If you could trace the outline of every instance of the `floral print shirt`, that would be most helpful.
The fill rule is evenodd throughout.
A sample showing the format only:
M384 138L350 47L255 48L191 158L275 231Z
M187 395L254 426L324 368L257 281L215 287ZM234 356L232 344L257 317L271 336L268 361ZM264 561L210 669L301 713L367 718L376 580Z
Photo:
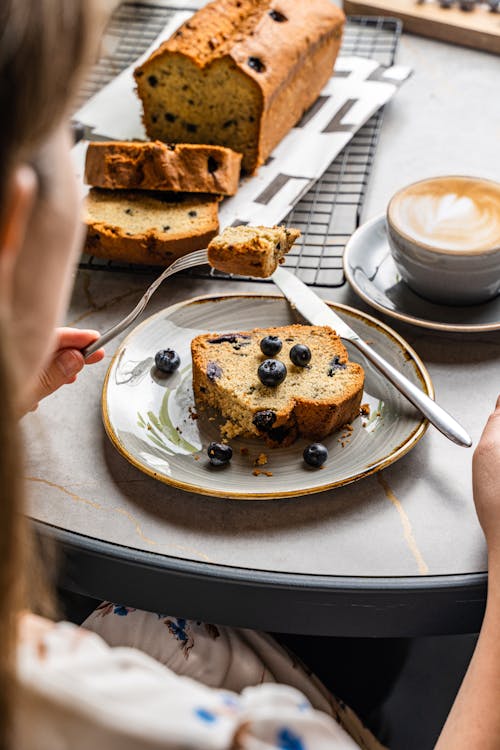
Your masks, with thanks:
M24 618L18 655L19 695L17 704L14 747L18 750L154 750L354 750L380 750L381 746L348 709L335 699L268 636L250 631L230 629L105 603L84 623L88 630L66 623L53 624L30 615ZM289 684L275 684L283 679Z

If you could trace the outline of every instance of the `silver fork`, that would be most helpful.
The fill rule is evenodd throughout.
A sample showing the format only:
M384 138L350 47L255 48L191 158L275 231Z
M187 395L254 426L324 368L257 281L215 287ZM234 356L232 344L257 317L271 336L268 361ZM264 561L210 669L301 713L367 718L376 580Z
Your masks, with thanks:
M115 337L132 324L139 315L143 312L152 296L164 280L178 272L200 265L207 264L208 260L207 249L192 252L187 255L177 259L161 273L161 274L149 287L132 311L117 324L109 329L93 343L81 350L85 359L95 352Z

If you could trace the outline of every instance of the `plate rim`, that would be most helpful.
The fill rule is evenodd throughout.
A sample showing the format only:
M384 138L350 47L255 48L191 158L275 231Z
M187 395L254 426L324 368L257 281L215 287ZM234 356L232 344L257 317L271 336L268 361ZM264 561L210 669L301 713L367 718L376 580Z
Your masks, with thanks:
M353 246L360 235L371 230L373 225L380 223L385 223L385 212L368 220L358 227L346 243L343 255L343 268L347 281L358 296L369 305L384 314L406 323L427 329L459 333L494 332L500 330L500 322L483 324L455 324L443 323L418 317L386 307L372 298L359 286L351 272L348 260Z
M170 486L200 495L237 500L261 500L295 498L314 494L350 484L385 468L398 460L411 450L421 439L430 425L425 416L403 442L388 455L384 456L366 469L348 479L300 490L289 490L274 492L247 492L227 491L203 487L159 474L138 461L127 449L116 433L111 423L107 398L107 392L110 376L116 361L126 346L129 339L153 320L167 312L174 313L177 309L191 305L228 299L255 298L263 298L286 301L284 297L273 293L242 292L236 293L199 295L170 305L148 317L130 331L117 348L107 369L101 392L101 414L106 434L117 451L133 466L152 478ZM382 328L385 335L393 339L399 347L408 353L414 364L417 376L424 388L424 392L432 399L435 394L434 387L428 371L420 357L405 339L387 324L362 311L345 304L324 300L326 304L334 309L344 310L365 321L376 328Z

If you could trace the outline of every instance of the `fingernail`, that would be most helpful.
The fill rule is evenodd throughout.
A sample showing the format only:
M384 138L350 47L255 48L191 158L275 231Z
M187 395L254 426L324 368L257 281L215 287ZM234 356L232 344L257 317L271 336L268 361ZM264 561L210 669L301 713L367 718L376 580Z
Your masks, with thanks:
M64 376L68 378L77 374L80 370L82 365L81 360L76 353L71 350L66 350L61 352L56 359L57 364Z

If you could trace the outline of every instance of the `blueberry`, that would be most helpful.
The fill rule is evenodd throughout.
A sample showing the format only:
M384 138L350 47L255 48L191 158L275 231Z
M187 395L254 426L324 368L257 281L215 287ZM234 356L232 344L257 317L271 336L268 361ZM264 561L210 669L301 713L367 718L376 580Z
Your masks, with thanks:
M285 22L288 20L286 16L280 12L276 10L272 9L274 10L269 11L269 16L275 21L280 23Z
M208 379L212 381L212 382L222 377L223 372L222 369L216 362L210 361L207 365L206 372Z
M330 362L327 372L328 377L333 377L337 371L341 370L345 370L348 366L344 363L340 362L340 357L336 354Z
M164 373L171 373L178 369L180 362L180 357L173 349L165 349L157 352L155 356L155 364L158 370Z
M207 166L208 168L208 172L212 174L217 171L220 165L219 164L213 157L214 156L209 156L208 158L208 162Z
M306 367L309 363L311 359L311 352L308 346L303 344L295 344L290 350L289 356L293 364L299 367Z
M253 56L250 56L247 61L248 66L259 73L265 72L266 68L265 64L263 63L261 59Z
M241 341L250 339L251 336L237 333L226 333L228 334L223 334L215 338L207 340L209 344L217 344L227 342L233 344L237 343L241 343Z
M313 443L304 448L303 457L305 463L312 467L319 468L325 463L328 457L328 450L323 444L317 443Z
M269 335L260 340L260 347L263 354L269 357L273 357L281 351L282 347L282 343L281 339L277 336L273 335Z
M264 432L269 431L272 427L276 420L276 415L274 411L270 410L263 410L255 413L252 421L255 426L259 431Z
M260 365L258 369L258 376L262 384L268 386L276 386L283 382L287 374L287 369L283 362L273 359L265 359Z
M231 460L233 453L231 446L222 443L212 442L208 445L207 452L210 463L214 466L220 466L228 464Z

